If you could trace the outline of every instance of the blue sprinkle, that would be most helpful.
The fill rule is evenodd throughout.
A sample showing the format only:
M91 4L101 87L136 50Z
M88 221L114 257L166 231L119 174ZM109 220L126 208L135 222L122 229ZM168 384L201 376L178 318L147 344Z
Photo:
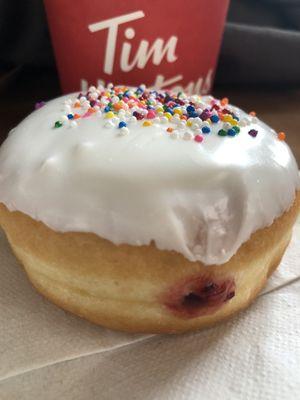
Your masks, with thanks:
M190 117L188 118L195 118L199 117L198 113L195 111L193 112L189 112L188 116Z
M186 108L186 110L189 114L190 113L194 112L195 110L194 106L190 105Z
M118 126L120 127L118 128L122 128L127 126L126 122L122 121L121 121Z
M212 115L211 118L210 118L213 123L215 123L219 122L219 117L216 115Z
M168 107L165 109L165 112L167 112L171 114L172 116L174 113L173 109L172 109Z
M204 126L202 129L202 131L205 135L206 134L210 133L210 128L208 126Z
M73 119L74 118L73 114L68 114L67 116L69 120Z
M104 109L104 112L108 112L112 110L111 109L110 106L106 106Z
M237 132L232 128L228 130L227 133L228 136L235 136Z

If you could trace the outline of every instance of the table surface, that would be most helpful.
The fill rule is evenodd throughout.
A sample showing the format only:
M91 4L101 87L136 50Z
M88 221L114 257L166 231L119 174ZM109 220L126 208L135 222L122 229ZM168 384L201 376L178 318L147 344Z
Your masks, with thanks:
M213 94L217 97L229 97L230 102L249 112L255 110L258 116L277 131L284 131L287 135L287 142L292 149L299 165L300 165L300 88L296 89L272 88L252 88L248 87L240 88L219 87L214 90ZM57 76L53 70L39 71L32 71L20 70L22 71L14 71L12 78L8 75L0 77L0 108L1 112L0 121L0 142L2 142L10 129L17 125L24 117L32 111L36 101L43 100L48 100L60 94L59 84Z

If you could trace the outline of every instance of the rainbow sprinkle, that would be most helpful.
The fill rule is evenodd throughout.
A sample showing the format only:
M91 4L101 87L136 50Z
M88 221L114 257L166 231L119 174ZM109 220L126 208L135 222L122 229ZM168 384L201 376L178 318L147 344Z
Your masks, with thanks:
M212 126L217 126L217 136L222 137L234 137L238 135L242 128L258 122L255 111L250 111L249 116L240 119L237 109L229 105L228 97L219 100L210 96L203 98L198 95L188 96L182 92L174 93L170 91L159 91L148 89L143 84L134 89L126 86L116 86L109 84L106 88L102 86L91 86L86 94L81 93L74 99L67 99L64 103L64 113L59 120L54 122L54 128L59 128L64 125L75 128L82 119L100 117L106 120L104 126L109 129L114 128L119 136L129 135L130 127L140 121L141 127L148 128L155 124L165 125L164 132L173 139L181 139L198 143L205 141L205 136L212 134ZM251 137L255 138L259 132L255 129L251 129L247 131ZM281 131L278 135L279 140L285 140L285 134Z

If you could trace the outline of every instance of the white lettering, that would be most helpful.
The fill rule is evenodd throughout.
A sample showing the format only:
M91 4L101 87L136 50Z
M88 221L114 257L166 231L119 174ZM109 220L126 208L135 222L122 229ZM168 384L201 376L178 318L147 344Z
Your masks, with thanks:
M145 15L143 11L137 11L132 13L102 21L89 25L88 28L90 32L94 32L99 31L104 29L108 29L108 33L107 37L105 54L104 61L104 72L108 74L113 74L113 68L115 53L117 39L118 29L119 25L144 17Z

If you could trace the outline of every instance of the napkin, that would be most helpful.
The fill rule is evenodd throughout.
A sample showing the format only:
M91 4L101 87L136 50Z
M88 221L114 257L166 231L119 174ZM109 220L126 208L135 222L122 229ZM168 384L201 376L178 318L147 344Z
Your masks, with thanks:
M245 311L225 323L204 331L175 336L126 334L112 331L93 325L59 309L40 296L31 286L11 251L3 233L0 234L0 400L24 399L63 400L112 400L116 399L167 400L200 399L211 400L226 399L261 400L292 400L300 398L300 219L295 226L293 237L279 268L273 275L255 303Z

